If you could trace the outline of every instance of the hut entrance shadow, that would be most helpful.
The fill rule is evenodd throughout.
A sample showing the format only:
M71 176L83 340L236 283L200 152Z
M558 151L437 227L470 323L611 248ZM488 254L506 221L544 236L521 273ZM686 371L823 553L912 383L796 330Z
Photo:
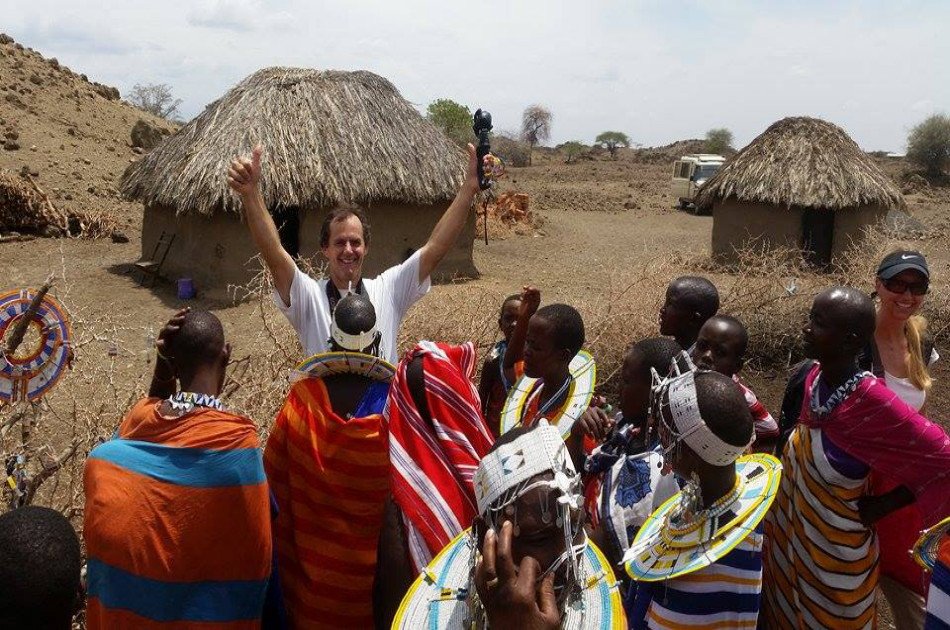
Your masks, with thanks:
M819 268L824 268L831 263L834 239L835 211L816 208L806 208L802 214L802 238L801 247L805 261L810 265Z

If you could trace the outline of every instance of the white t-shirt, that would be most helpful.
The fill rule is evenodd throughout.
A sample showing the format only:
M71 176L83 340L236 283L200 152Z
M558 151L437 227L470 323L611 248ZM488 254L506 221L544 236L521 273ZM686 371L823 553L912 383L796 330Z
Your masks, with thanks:
M393 364L397 362L397 338L400 325L410 306L427 294L431 287L431 279L427 277L424 281L418 282L420 253L416 251L412 256L402 263L386 270L376 278L363 280L364 289L376 311L377 329L381 334L380 356ZM290 290L290 304L286 306L277 291L273 293L274 303L287 318L296 331L300 342L306 356L328 351L329 345L331 317L327 295L328 279L314 280L296 267Z
M903 378L895 376L885 371L885 384L890 389L904 402L919 412L926 402L926 391L917 388L909 378ZM928 367L932 366L940 357L935 348L932 352L928 362Z

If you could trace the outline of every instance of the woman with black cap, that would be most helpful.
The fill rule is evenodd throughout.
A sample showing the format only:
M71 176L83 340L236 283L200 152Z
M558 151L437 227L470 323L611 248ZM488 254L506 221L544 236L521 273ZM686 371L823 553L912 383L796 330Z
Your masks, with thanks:
M871 371L908 405L925 414L926 399L932 382L928 369L939 357L927 332L927 322L919 313L929 288L930 272L925 257L918 251L901 250L890 253L882 260L876 273L875 294L878 299L876 325L873 341L859 358L861 368ZM924 574L907 553L921 530L922 518L913 504L886 516L875 524L879 537L881 568L880 585L893 610L896 629L921 628L924 621L926 584ZM880 475L871 475L871 493L877 495L891 490L896 484Z

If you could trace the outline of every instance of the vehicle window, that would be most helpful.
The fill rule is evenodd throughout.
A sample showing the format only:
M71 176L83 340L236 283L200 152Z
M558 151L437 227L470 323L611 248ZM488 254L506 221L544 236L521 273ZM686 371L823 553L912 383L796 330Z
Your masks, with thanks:
M676 178L680 177L681 163L679 162L675 162L674 164L673 173L673 177Z
M721 165L719 164L703 164L697 166L692 178L695 181L708 179L714 175L719 169Z

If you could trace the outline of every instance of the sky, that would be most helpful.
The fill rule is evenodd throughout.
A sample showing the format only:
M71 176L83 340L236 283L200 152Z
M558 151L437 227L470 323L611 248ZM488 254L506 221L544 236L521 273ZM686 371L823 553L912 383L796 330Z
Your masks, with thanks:
M943 0L838 1L834 0L639 1L483 0L465 3L449 0L166 0L145 2L141 0L0 0L1 28L19 42L127 95L134 84L165 83L182 102L181 115L188 120L256 69L277 65L375 72L389 79L421 111L432 99L447 98L492 112L496 130L517 131L524 107L541 103L553 112L551 145L574 139L589 143L603 130L623 131L635 142L649 147L701 136L712 127L726 127L733 131L737 148L745 145L774 121L789 115L813 115L841 125L865 150L904 151L908 130L934 112L950 113L950 3Z

